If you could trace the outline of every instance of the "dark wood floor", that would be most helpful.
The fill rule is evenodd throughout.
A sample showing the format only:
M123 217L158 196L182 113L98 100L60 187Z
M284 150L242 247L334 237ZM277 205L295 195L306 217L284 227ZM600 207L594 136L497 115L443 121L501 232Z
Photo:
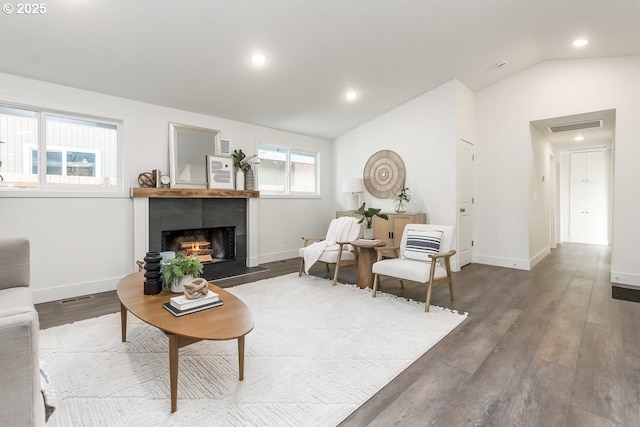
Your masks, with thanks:
M466 267L454 275L457 301L450 302L446 285L435 289L431 304L445 306L469 313L468 319L350 416L341 425L354 426L640 426L640 304L611 298L610 267L610 248L601 246L563 244L529 272L475 264ZM53 302L37 305L41 326L45 328L117 311L120 307L114 292L108 292L69 302ZM269 271L215 282L225 287L297 271L298 260L289 260L264 265ZM385 278L381 283L382 291L424 301L425 288L409 283L402 291L397 281ZM353 283L357 274L354 267L344 267L340 281ZM323 266L313 266L311 274L329 277Z

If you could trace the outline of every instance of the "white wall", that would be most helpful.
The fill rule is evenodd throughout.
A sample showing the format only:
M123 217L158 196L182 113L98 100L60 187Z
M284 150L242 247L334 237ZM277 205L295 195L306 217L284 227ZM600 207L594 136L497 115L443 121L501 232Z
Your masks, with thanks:
M335 180L333 184L336 209L346 209L346 195L341 192L342 178L362 177L366 162L375 153L381 150L392 150L402 158L406 171L406 185L410 190L412 197L408 205L409 211L426 212L428 223L455 224L455 218L452 214L455 204L455 191L450 191L455 178L456 145L455 96L453 82L449 82L335 139L333 143ZM365 191L361 199L370 207L381 208L385 211L393 212L393 199L378 199Z
M453 80L384 114L335 139L333 144L335 180L333 184L335 209L346 209L346 196L341 191L341 183L343 178L362 177L366 162L375 153L381 150L393 150L403 159L406 171L406 185L410 190L412 197L409 203L409 211L427 213L427 223L456 225L457 215L457 167L457 142L459 137L473 141L473 93L456 80ZM389 212L393 211L393 199L378 199L365 191L363 199L367 206L379 208Z
M476 210L479 226L476 230L476 255L489 264L512 266L525 266L530 261L528 226L530 205L529 174L531 159L529 121L616 108L616 130L612 252L611 267L612 281L620 283L640 286L640 264L637 256L636 243L640 238L640 228L635 217L640 201L637 189L640 181L640 169L637 164L639 158L640 112L640 56L545 62L476 93L476 134L478 141L476 161L477 196Z
M549 230L550 225L549 216L549 197L554 193L549 187L550 182L549 177L549 164L550 146L549 142L539 130L531 125L531 147L532 155L530 169L530 175L529 198L530 202L529 217L529 263L531 267L550 253Z
M165 172L169 170L168 143L168 122L174 122L221 130L222 137L230 141L232 149L240 148L247 153L255 153L258 140L319 150L323 180L321 186L323 194L320 199L287 200L260 198L252 223L258 225L257 251L260 262L287 258L301 246L300 236L324 232L329 219L334 216L331 204L331 145L329 141L189 112L172 109L4 74L0 74L0 101L120 119L124 121L125 155L127 162L127 186L137 186L138 173L158 168ZM144 253L133 252L133 201L127 195L109 198L9 197L0 190L0 237L26 236L32 241L32 285L36 302L53 300L114 289L119 279L132 271L135 259L143 259Z

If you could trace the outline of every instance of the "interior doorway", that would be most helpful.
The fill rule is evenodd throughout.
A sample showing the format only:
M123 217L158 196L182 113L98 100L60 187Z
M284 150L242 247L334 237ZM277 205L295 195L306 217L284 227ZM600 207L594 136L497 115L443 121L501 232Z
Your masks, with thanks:
M531 235L542 232L549 236L548 247L553 248L557 242L568 242L611 245L613 186L614 175L613 158L615 139L615 110L613 109L547 119L532 122L532 140L535 163L541 159L535 159L537 153L548 152L547 161L550 181L556 182L548 188L548 230L536 229L534 224L530 227ZM540 143L545 147L540 150Z

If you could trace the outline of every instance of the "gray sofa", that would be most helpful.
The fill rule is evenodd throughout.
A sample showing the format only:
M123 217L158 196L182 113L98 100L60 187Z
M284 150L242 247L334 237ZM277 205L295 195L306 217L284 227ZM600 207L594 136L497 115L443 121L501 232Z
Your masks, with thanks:
M30 285L30 248L28 239L15 238L11 239L0 239L0 426L43 426L45 422L45 408L41 390L39 362L39 324L38 315L34 307Z

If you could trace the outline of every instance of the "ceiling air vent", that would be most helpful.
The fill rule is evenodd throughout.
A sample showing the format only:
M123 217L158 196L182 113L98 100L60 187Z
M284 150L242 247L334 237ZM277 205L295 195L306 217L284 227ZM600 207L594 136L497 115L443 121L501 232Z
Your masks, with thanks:
M603 126L603 120L592 120L594 121L589 121L558 125L556 126L549 126L548 129L551 132L555 133L559 132L572 131L593 128L599 128Z

